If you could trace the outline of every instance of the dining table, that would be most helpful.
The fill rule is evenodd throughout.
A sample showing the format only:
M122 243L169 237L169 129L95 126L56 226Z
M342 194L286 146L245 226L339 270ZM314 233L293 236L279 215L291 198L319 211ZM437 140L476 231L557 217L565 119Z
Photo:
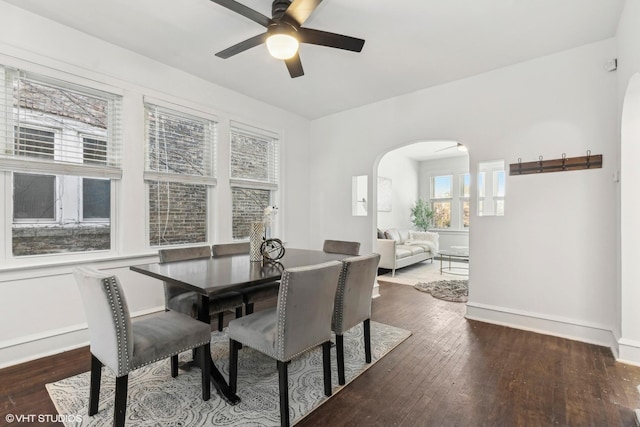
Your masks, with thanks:
M129 270L158 279L197 293L198 297L197 319L210 325L211 319L208 307L210 299L215 299L216 295L230 291L238 290L263 283L270 283L280 279L285 269L318 264L331 261L341 260L351 255L328 253L316 250L286 248L284 256L276 261L251 261L249 254L243 254L161 263L153 263L131 266ZM219 395L232 405L239 403L241 399L232 391L209 354L211 362L211 376L212 382ZM196 356L193 360L200 360Z

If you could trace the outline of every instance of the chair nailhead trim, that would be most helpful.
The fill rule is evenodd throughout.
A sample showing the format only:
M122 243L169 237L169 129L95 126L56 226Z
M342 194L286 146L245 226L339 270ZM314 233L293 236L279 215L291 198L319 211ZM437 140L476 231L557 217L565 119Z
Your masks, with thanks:
M348 262L342 261L342 266L341 273L339 278L337 290L334 305L333 331L341 331L343 327L344 302L344 298L346 287L346 281L349 274L349 268L352 263Z
M191 349L201 347L211 342L209 340L194 345L188 346L176 352L167 353L152 360L147 361L141 364L131 367L131 370L134 370L161 360L163 360Z
M129 332L127 329L127 316L124 310L124 304L117 280L115 276L111 276L103 279L103 283L109 302L112 311L115 331L118 345L118 369L117 376L121 376L125 375L130 371L128 345Z
M277 353L275 358L281 361L284 357L284 334L286 315L285 317L288 288L290 277L290 273L285 270L281 278L281 280L277 310L277 333L276 344L277 342L276 351Z

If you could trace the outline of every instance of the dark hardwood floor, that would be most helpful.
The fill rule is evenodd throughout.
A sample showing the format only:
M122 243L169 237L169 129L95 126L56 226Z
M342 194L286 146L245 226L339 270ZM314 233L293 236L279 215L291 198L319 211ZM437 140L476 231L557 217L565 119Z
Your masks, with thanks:
M412 336L297 425L302 427L323 426L601 426L635 426L634 409L640 407L640 395L636 387L640 384L640 368L615 362L607 348L464 319L465 304L440 301L409 286L381 283L381 297L373 301L373 320L411 330ZM90 369L88 349L84 348L0 370L0 426L5 424L5 414L57 414L43 385Z

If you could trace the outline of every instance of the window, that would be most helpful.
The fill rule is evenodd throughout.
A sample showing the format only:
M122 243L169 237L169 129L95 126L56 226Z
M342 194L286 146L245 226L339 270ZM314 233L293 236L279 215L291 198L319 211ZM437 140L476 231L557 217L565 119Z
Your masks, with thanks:
M503 159L495 161L483 162L478 164L478 216L489 216L493 215L500 216L504 216L504 206L506 178L504 163Z
M250 222L261 221L266 207L275 204L275 193L278 187L278 169L279 159L278 140L275 134L237 123L232 123L230 135L230 181L232 189L232 235L234 239L246 239L249 235Z
M107 141L102 139L97 139L94 137L83 137L83 162L86 164L94 164L105 165L107 162Z
M121 98L117 95L6 67L0 66L0 170L7 172L12 184L12 190L5 200L7 206L12 206L11 227L12 253L15 257L101 250L111 249L111 181L121 177L119 152L120 148L118 120ZM98 162L87 162L92 144L99 140L100 150Z
M470 186L470 173L465 173L460 176L460 209L462 217L461 222L464 229L469 227L470 212L469 208Z
M50 159L54 159L54 148L55 132L47 130L23 127L15 127L14 130L16 136L15 143L15 151L17 155L30 157L36 157Z
M201 243L207 241L208 196L209 187L215 185L214 168L214 161L216 137L216 124L213 120L191 113L180 107L180 111L146 102L145 107L146 161L144 177L147 185L148 207L148 238L150 246L163 246L188 243Z
M82 191L83 195L82 211L84 220L91 220L108 219L110 216L110 194L111 182L107 179L100 179L84 178Z
M13 193L14 221L29 220L33 221L38 220L44 220L55 221L55 176L49 175L38 175L30 174L16 173L12 176L14 180Z
M452 201L453 177L452 175L437 175L432 177L431 188L431 199L432 209L434 212L434 217L433 217L435 228L449 228L451 225L451 205Z

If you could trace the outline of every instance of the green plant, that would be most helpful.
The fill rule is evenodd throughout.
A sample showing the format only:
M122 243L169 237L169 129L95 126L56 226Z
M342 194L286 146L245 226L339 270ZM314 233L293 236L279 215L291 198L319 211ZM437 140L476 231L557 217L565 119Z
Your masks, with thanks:
M411 209L411 220L418 231L426 231L431 224L434 213L431 209L428 202L427 202L421 198L419 198Z

